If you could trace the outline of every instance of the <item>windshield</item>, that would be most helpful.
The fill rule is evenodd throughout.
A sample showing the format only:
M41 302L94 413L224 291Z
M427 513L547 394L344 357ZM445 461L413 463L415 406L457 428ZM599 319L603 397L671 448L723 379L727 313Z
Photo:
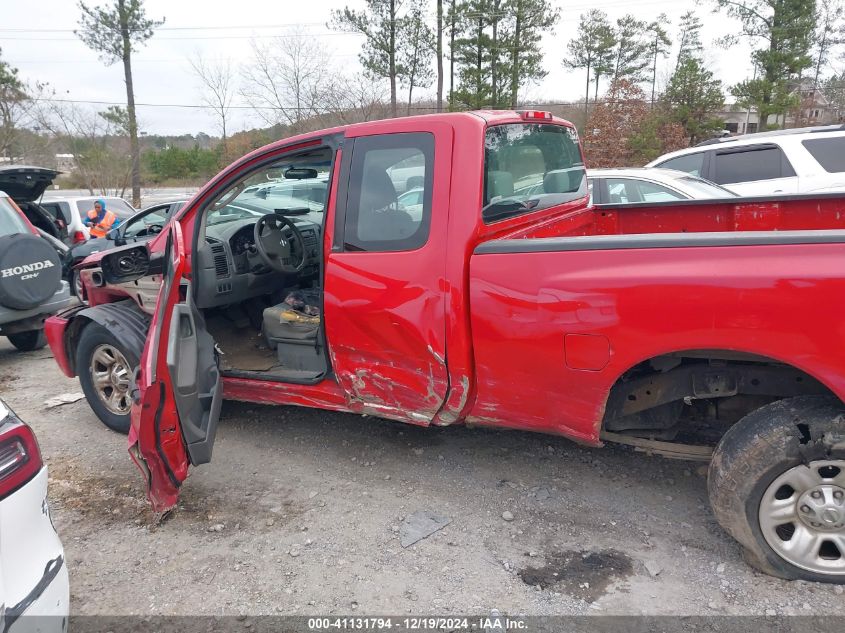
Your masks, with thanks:
M328 147L315 150L289 157L260 169L236 184L219 196L207 216L206 225L211 225L274 213L293 216L324 213L327 200L332 153Z
M708 180L693 176L685 176L679 179L684 186L697 194L695 198L720 198L737 197L737 194Z
M584 166L575 130L561 125L520 123L488 127L485 138L485 174L482 219L488 223L523 213L546 208L587 196L587 185Z
M0 196L0 236L4 236L22 233L28 233L29 229L18 211L13 205L7 197Z

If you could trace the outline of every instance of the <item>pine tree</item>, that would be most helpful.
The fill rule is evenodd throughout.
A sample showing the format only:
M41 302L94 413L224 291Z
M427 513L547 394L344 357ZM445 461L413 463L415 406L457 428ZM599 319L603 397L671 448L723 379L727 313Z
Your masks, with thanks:
M702 24L700 18L696 15L694 11L687 11L681 18L679 29L679 48L675 68L677 69L684 60L688 58L701 59L703 48L700 35Z
M363 49L359 55L359 60L370 77L388 79L390 87L391 116L397 116L397 84L400 76L404 72L397 58L401 25L400 8L401 0L366 0L366 9L360 11L346 7L341 10L332 10L332 28L352 30L366 37Z
M505 7L510 11L511 19L509 47L511 56L510 63L510 106L513 110L517 107L520 88L527 83L541 79L547 74L542 65L543 57L540 47L542 34L551 30L560 18L559 10L551 6L549 0L508 0Z
M672 42L663 26L669 24L668 18L665 14L661 13L656 21L649 24L646 30L649 41L649 54L652 60L651 95L651 103L654 104L655 99L657 68L658 58L668 56Z
M733 94L744 104L757 107L762 128L766 127L770 116L786 112L797 104L797 99L790 88L790 81L796 79L802 71L812 66L810 54L816 21L815 0L715 0L718 9L724 9L729 16L739 20L742 28L742 35L752 42L762 42L762 46L753 52L752 58L759 73L759 78L744 81L732 88Z
M134 206L140 207L140 153L131 60L132 53L153 36L155 29L163 24L164 20L147 19L142 0L108 0L103 7L90 7L83 2L78 5L82 13L79 23L80 29L76 33L86 46L100 54L101 58L107 65L122 61L127 98L128 131L130 140L132 197Z
M612 51L615 45L613 30L606 13L597 9L593 9L581 15L579 20L578 35L567 44L567 56L563 61L564 67L572 69L586 69L586 84L584 101L585 117L588 110L591 74L608 56ZM598 75L596 80L598 84Z
M634 83L642 82L645 78L645 70L649 63L649 42L646 34L647 24L628 14L617 20L616 35L616 53L613 72L613 80L626 79Z
M710 136L724 125L714 115L724 104L724 95L721 88L721 81L715 79L712 72L706 69L701 61L691 56L687 56L673 74L663 95L663 100L669 112L669 118L683 126L690 145Z
M399 31L399 38L400 44L397 51L400 84L408 88L407 114L411 113L414 87L426 87L430 85L434 77L430 62L436 48L435 33L427 24L425 20L425 0L411 0L407 13L401 20Z
M551 29L559 18L558 10L552 8L549 0L464 0L455 6L457 36L452 49L452 59L458 67L458 88L452 93L451 108L516 108L520 89L528 83L543 78L546 73L542 66L541 39L543 33Z

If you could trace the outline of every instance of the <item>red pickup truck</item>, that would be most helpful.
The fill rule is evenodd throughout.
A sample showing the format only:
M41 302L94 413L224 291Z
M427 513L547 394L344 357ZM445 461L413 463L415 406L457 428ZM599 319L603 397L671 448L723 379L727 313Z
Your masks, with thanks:
M591 207L578 133L571 124L540 111L454 113L365 123L298 136L257 150L224 170L197 194L154 241L98 254L86 260L81 273L89 303L51 318L46 331L57 362L68 376L78 375L91 405L106 425L129 432L130 453L147 480L149 502L157 513L173 509L190 467L209 462L222 399L312 407L379 416L420 425L462 424L555 433L595 447L607 441L631 444L645 451L710 461L709 494L718 522L740 542L756 567L781 577L845 583L845 327L845 197L834 195Z

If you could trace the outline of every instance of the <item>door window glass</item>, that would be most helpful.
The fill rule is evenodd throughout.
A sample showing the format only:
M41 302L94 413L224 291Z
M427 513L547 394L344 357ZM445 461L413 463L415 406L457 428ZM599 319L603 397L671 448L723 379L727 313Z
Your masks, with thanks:
M839 137L810 139L802 141L802 144L813 157L822 167L827 173L840 173L845 172L845 136L837 136Z
M724 184L748 182L773 179L795 175L779 148L769 147L727 152L717 152L713 159L715 161L712 180L718 184Z
M695 176L701 176L702 174L704 160L705 156L704 152L685 155L670 159L658 165L660 168L672 169L688 173Z
M410 133L360 137L355 140L350 170L345 221L344 243L346 250L361 251L404 251L419 248L427 241L431 216L433 177L434 137L428 133Z
M610 202L620 204L638 202L662 202L686 199L684 195L676 191L655 183L624 178L607 178L607 184Z
M56 202L43 202L39 205L44 209L54 218L58 220L62 220L66 225L70 220L69 215L62 203Z

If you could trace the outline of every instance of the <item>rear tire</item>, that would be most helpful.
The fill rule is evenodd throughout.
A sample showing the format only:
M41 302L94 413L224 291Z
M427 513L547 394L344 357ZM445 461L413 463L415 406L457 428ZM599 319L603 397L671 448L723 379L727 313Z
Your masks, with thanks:
M42 348L48 343L43 329L35 330L6 335L10 342L15 348L21 351L34 351Z
M131 395L134 370L138 367L142 350L132 348L118 339L108 330L99 324L91 322L83 329L79 339L76 356L76 368L83 391L90 406L100 420L109 428L117 432L127 434L130 427Z
M771 403L745 416L726 433L715 450L709 472L708 487L711 504L719 524L744 547L744 560L764 573L786 579L844 584L845 580L845 404L832 396L802 396Z

